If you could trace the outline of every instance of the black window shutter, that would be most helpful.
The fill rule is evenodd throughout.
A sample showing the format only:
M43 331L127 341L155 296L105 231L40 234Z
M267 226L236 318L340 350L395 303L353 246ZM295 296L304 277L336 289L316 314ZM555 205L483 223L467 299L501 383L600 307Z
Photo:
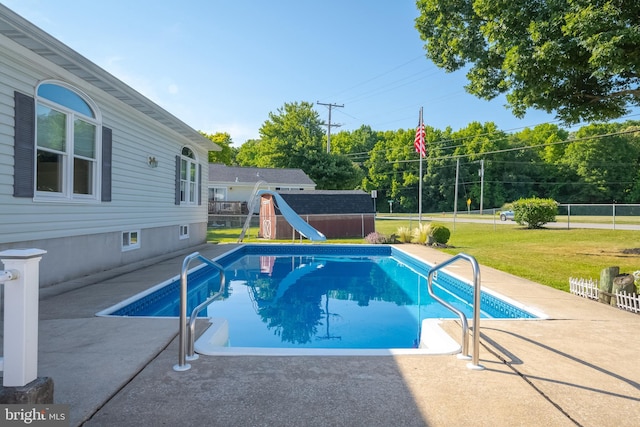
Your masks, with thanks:
M180 156L176 156L176 164L175 185L175 205L180 205L181 200L180 189L180 176L181 162L181 158Z
M35 155L35 105L34 98L16 91L14 94L15 105L14 118L15 122L14 161L14 197L25 197L32 198L34 195L34 187L35 173L34 169Z
M198 166L198 205L202 205L202 166L200 163Z
M112 129L104 127L102 129L102 166L101 201L106 202L110 202L112 199Z

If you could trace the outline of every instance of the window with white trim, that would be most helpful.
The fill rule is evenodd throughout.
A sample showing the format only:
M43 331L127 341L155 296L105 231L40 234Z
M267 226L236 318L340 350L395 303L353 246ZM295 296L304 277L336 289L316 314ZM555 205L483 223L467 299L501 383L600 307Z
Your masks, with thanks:
M127 231L122 233L122 251L126 251L140 248L140 241L139 237L140 235L139 231Z
M180 204L197 204L199 191L198 184L198 174L197 161L194 153L189 147L183 147L182 149L180 161Z
M36 198L47 198L81 200L98 200L100 185L101 124L97 110L87 98L71 88L58 83L45 82L38 86L36 102L36 149L35 182Z
M189 238L189 225L180 225L179 228L179 238L181 239L185 239Z

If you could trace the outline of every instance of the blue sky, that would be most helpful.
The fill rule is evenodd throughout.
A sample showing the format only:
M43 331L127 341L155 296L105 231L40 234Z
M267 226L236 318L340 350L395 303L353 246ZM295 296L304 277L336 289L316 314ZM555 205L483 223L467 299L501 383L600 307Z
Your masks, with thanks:
M303 101L341 104L345 107L332 109L332 123L342 124L338 130L354 130L365 124L376 130L408 129L416 127L420 106L424 108L424 124L443 129L448 126L458 130L473 121L494 121L501 130L510 131L554 120L554 116L533 110L523 119L517 119L504 106L504 99L484 101L465 93L466 78L463 72L447 74L425 58L422 40L414 26L417 11L414 0L273 0L269 1L249 0L128 0L90 1L68 0L1 0L3 4L131 86L194 128L208 133L229 132L236 146L257 137L260 126L285 103ZM327 120L328 107L315 105L321 119Z

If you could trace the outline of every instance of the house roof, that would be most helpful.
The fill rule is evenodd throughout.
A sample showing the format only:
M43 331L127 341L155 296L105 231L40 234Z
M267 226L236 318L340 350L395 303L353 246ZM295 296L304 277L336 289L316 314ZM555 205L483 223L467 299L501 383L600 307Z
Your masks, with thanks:
M266 182L266 184L300 186L298 185L313 186L316 184L300 169L259 168L253 167L248 167L228 166L223 164L209 163L209 180L214 182L235 183L243 183L254 184L261 180Z
M374 209L373 202L369 194L361 190L314 190L312 191L280 191L278 192L290 207L299 215L326 214L375 214Z
M212 151L221 151L220 147L180 120L114 76L9 9L0 3L0 34L71 73L92 85L108 93L124 103L139 111L188 139L192 142Z

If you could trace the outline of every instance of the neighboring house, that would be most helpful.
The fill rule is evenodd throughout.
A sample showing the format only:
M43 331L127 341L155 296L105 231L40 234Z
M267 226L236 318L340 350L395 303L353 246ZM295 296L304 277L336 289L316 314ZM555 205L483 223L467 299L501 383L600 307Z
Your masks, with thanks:
M209 214L246 214L246 205L250 200L256 186L260 182L258 188L278 191L285 190L315 190L316 184L300 169L282 169L272 168L238 167L211 163L209 167Z
M321 232L328 238L337 238L364 237L375 231L375 212L371 195L361 190L318 190L314 191L277 191L280 195L291 208L302 218L317 230ZM267 193L261 196L260 213L260 237L271 239L295 239L299 236L283 216L275 205L273 197Z
M40 282L45 286L197 245L206 241L207 213L208 151L221 149L193 129L130 87L4 6L0 4L0 250L29 247L47 250L40 264Z

